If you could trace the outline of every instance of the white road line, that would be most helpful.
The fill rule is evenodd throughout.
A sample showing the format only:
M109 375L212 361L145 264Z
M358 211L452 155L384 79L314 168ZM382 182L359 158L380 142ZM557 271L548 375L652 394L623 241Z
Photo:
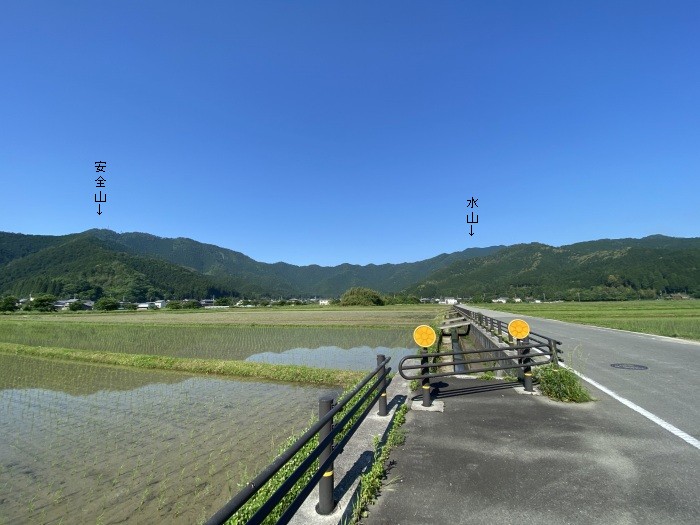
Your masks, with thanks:
M700 441L655 415L633 403L627 399L622 397L616 393L568 366L562 363L560 364L571 370L581 378L592 385L633 410L643 416L685 441L692 446L700 450Z

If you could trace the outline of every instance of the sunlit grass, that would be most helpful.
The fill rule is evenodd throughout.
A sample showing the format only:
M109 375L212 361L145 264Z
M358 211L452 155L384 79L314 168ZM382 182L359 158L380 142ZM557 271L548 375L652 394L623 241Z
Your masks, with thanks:
M192 325L201 324L236 325L315 326L339 326L410 327L419 325L445 311L446 306L428 304L426 305L397 305L378 307L303 306L242 308L176 311L172 310L97 312L15 313L8 316L65 324L74 322L83 323L114 323L168 325Z
M526 303L490 304L486 308L564 321L673 337L700 340L700 301L695 300L675 301L645 301L580 303L576 302L562 303Z

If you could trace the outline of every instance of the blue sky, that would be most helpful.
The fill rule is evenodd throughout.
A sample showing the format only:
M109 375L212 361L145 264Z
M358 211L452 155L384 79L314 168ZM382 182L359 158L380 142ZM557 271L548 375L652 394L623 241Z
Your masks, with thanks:
M700 3L693 1L483 1L477 2L390 1L316 2L32 1L5 3L0 21L0 174L3 208L0 230L36 234L65 234L103 226L119 232L142 231L165 237L187 237L240 251L260 261L331 265L414 261L471 247L536 241L558 246L598 238L638 237L658 233L682 237L700 236L700 30ZM97 216L94 161L106 161L106 202ZM470 237L467 202L477 197L479 222Z

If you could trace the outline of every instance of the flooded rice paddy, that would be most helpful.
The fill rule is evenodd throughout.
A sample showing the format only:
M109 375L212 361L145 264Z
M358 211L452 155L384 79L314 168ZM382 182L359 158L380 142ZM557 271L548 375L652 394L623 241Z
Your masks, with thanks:
M175 357L243 360L253 355L267 352L280 353L296 348L321 349L331 347L351 349L368 345L372 348L415 348L412 338L412 329L398 327L308 326L230 325L203 324L199 325L147 325L108 323L57 323L29 320L0 320L2 331L0 338L2 342L17 343L32 346L45 346L84 350L170 356Z
M317 413L317 397L331 393L337 396L340 390L193 376L185 374L82 364L0 354L0 524L151 523L199 523L211 515L264 466L287 438L308 426Z
M337 397L341 390L210 377L171 372L97 365L4 354L0 353L0 525L37 524L202 523L265 466L288 438L308 427L317 416L318 397L331 393ZM165 312L151 315L33 316L7 316L0 319L0 341L25 345L190 358L227 359L369 371L375 367L377 354L391 355L394 371L401 356L416 352L411 330L425 313L401 309L382 311L276 312L177 315Z
M368 371L376 367L376 356L381 354L392 359L390 365L395 372L400 359L407 355L418 353L419 349L376 347L363 346L347 349L336 346L324 346L317 348L295 348L279 352L265 352L250 356L245 360L272 364L301 365L323 368L342 369L361 371Z

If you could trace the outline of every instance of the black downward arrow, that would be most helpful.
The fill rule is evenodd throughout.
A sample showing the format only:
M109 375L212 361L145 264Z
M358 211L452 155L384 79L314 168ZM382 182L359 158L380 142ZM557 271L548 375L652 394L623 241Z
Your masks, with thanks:
M100 207L102 205L98 204L98 209L97 214L100 215L102 214Z
M473 236L474 235L473 230L473 225L470 225L470 233L469 231L470 236Z

